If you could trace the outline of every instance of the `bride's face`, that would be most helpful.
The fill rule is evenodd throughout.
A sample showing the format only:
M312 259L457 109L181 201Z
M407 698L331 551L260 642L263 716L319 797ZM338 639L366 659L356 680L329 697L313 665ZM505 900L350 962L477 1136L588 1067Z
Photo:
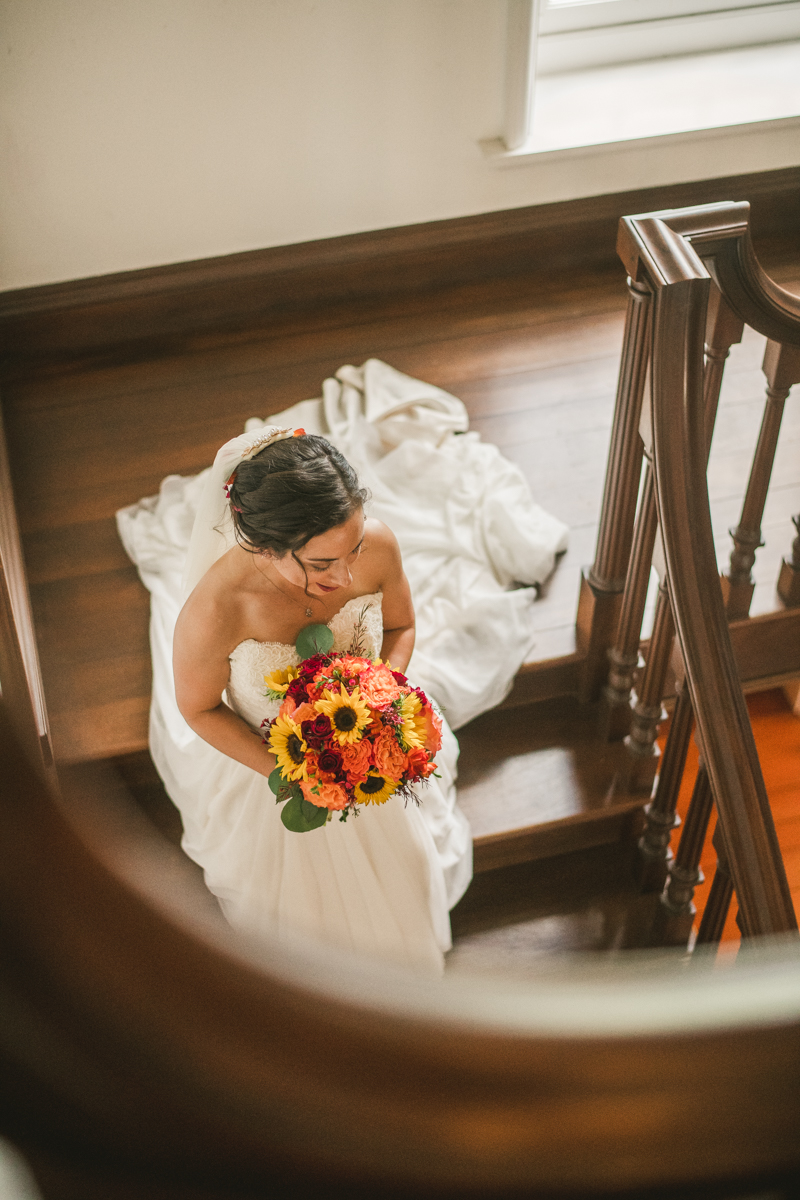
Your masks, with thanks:
M352 581L352 569L359 556L363 542L365 518L362 509L358 509L346 522L312 539L297 551L296 559L290 552L281 558L271 557L271 564L287 581L305 590L307 577L308 593L321 597L327 596L340 589L348 587Z

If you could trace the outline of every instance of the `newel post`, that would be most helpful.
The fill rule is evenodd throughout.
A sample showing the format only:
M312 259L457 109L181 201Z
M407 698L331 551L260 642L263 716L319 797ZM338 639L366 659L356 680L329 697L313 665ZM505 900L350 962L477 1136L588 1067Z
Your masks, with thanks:
M628 278L629 296L621 364L594 564L582 572L576 632L577 647L582 657L579 694L582 702L597 699L608 673L608 650L615 636L630 555L643 452L639 423L650 352L650 319L652 294L647 287Z

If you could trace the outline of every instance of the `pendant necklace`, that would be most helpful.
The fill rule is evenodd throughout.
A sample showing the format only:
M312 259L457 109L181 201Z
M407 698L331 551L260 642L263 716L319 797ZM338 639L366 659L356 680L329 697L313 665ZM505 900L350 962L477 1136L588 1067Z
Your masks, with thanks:
M302 602L294 599L295 598L286 594L271 578L265 571L265 576L267 579L277 591L293 602L303 608ZM310 618L314 615L311 606L307 604L304 608L305 617Z

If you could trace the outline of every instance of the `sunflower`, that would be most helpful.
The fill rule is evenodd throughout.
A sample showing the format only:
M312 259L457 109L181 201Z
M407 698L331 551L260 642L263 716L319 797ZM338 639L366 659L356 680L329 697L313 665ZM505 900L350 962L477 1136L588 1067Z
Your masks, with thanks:
M408 749L424 748L425 744L426 722L420 698L413 692L404 697L399 709L399 714L401 721L401 735Z
M289 716L279 716L272 725L269 738L269 748L276 756L278 765L285 779L292 781L305 779L307 774L305 756L307 749L300 727Z
M365 781L355 785L354 791L357 802L364 804L384 804L400 784L397 781L378 774L375 770L371 768Z
M339 695L329 689L325 689L322 698L316 701L314 708L330 718L332 729L332 735L340 745L352 744L360 740L364 729L371 723L371 713L369 707L362 697L358 686L354 689L351 695L342 684Z
M270 675L264 676L264 681L266 686L267 696L272 699L279 699L285 696L288 686L298 675L298 668L293 666L288 666L287 668L274 670Z

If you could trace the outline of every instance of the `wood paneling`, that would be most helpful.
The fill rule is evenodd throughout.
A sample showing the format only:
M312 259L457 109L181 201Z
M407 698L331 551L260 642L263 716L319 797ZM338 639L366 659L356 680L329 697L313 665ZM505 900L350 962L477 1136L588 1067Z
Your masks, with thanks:
M351 297L383 298L533 271L543 275L613 261L617 221L624 214L746 197L752 201L756 236L786 233L792 227L800 184L800 168L780 170L510 210L317 241L10 292L0 298L0 315L6 370L49 360L108 354L110 347L127 346L132 357L142 353L142 346L170 348L199 334L262 327L290 309L329 305Z

